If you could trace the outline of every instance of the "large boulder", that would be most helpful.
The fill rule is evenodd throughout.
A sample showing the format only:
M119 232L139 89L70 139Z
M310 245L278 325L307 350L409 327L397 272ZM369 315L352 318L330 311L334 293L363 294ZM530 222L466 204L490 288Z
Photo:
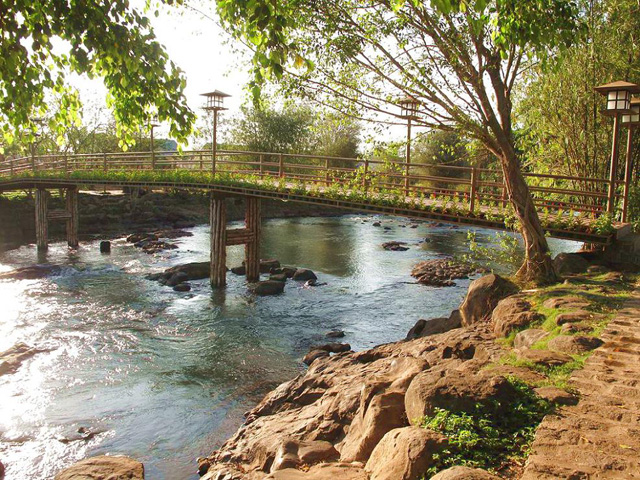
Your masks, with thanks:
M326 441L300 441L294 438L290 438L283 441L277 452L270 470L272 473L278 470L289 468L295 468L301 465L312 465L321 462L333 461L339 459L339 453L331 443Z
M457 466L446 469L431 477L431 480L500 480L500 478L484 470L461 466Z
M271 280L267 280L265 281L261 281L255 284L251 289L254 294L262 296L275 295L282 293L284 291L285 283L283 282Z
M96 456L81 461L62 471L55 476L55 480L144 480L144 467L142 463L131 458L123 456Z
M404 400L404 392L400 391L385 392L375 395L369 400L366 396L371 396L371 392L365 388L362 401L367 403L366 408L361 408L352 423L341 447L341 460L346 461L366 461L380 441L389 431L408 424L405 413Z
M270 273L275 269L279 269L281 266L280 261L273 259L269 260L260 260L259 267L260 274L261 273Z
M467 294L460 308L461 320L462 326L469 326L475 323L489 319L494 309L500 300L517 292L517 286L511 282L495 274L490 274L475 280L470 284Z
M417 427L396 428L386 434L373 451L365 466L365 471L370 474L370 480L417 480L424 477L425 472L434 462L434 455L439 453L447 447L447 439L438 433Z
M536 312L531 310L531 304L523 298L516 296L511 296L499 301L492 313L491 320L493 327L494 334L498 337L507 337L511 332L521 330L544 318Z
M553 260L553 264L556 271L559 275L585 273L589 266L589 262L581 255L574 253L563 253L558 254Z
M596 337L581 335L560 335L548 341L548 348L551 350L571 354L583 354L600 346L605 342Z
M405 407L407 416L410 422L418 420L424 416L433 414L435 408L445 408L449 410L461 412L473 412L478 404L488 404L497 401L503 404L507 404L515 398L517 393L511 383L503 376L493 374L490 370L473 373L464 370L446 367L441 369L429 370L418 374L412 381L405 395Z
M330 356L330 353L328 351L319 349L311 349L303 358L302 360L305 365L309 366L316 360L320 358L325 358Z
M446 332L455 328L459 328L461 325L461 318L459 310L454 310L449 317L445 317L435 318L428 320L421 319L417 321L415 325L411 328L406 337L406 340L409 340L422 337Z

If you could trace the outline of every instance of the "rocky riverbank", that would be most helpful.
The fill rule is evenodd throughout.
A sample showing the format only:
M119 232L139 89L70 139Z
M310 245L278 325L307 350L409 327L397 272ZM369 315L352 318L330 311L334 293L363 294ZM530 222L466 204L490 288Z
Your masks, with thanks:
M435 480L519 478L537 426L558 405L575 404L580 400L568 381L572 371L580 369L592 350L600 345L599 335L634 287L634 277L610 270L589 255L561 255L556 264L566 277L565 282L536 290L519 291L514 283L493 274L474 280L462 305L448 317L418 321L404 341L382 345L363 352L344 351L310 358L307 372L279 386L250 411L236 434L208 457L198 460L198 469L204 480L274 479L283 480L311 480L338 479L386 480L431 478Z
M181 229L209 222L209 202L208 195L181 191L167 193L153 192L142 195L136 194L85 192L79 194L79 219L81 239L112 238L128 235L137 232L153 232L158 230ZM35 242L34 200L27 195L20 195L9 198L0 194L0 223L4 226L0 233L0 251ZM275 218L305 216L329 216L342 214L345 212L327 207L267 200L263 200L262 213L265 218ZM240 199L230 198L227 203L227 217L229 221L244 219L244 205ZM49 233L53 240L64 238L64 222L51 222ZM63 209L63 200L57 195L50 198L50 209Z

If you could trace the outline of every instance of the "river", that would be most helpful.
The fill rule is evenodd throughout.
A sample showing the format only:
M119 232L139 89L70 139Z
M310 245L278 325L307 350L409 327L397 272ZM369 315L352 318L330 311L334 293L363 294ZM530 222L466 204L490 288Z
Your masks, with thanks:
M179 294L143 277L170 266L208 258L208 226L193 227L193 236L177 239L179 249L151 257L122 240L114 241L111 255L100 255L97 242L83 243L77 252L70 252L62 242L53 244L43 259L32 245L0 254L0 271L45 261L65 266L62 274L41 280L0 281L0 352L19 342L48 349L25 362L16 373L0 376L0 459L7 467L7 480L51 479L60 469L86 456L108 453L129 455L144 462L147 479L197 479L195 457L207 455L241 425L242 415L269 390L303 370L300 359L312 345L327 341L325 333L335 328L346 331L344 339L355 351L403 338L417 319L447 315L462 299L470 280L460 280L455 287L433 288L415 284L408 273L417 261L465 252L466 229L420 225L410 229L408 220L389 217L375 217L384 227L372 227L374 217L351 215L341 217L278 219L264 221L262 258L278 258L283 264L311 268L326 285L310 288L289 280L282 296L256 298L247 292L245 278L228 273L228 289L212 293L207 280L192 282L193 291ZM405 252L384 251L380 245L387 240L407 241L410 248ZM243 247L228 247L228 266L240 265ZM555 252L576 250L574 242L551 241ZM479 230L478 241L486 246L491 232Z

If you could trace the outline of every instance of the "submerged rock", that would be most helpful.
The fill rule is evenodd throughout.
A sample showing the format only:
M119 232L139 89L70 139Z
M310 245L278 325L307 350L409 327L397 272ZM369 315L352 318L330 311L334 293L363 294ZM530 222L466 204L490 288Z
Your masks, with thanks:
M191 290L191 285L188 283L179 283L173 287L173 290L177 292L187 292Z
M265 281L261 281L255 284L251 288L251 290L254 294L263 296L280 294L284 292L285 283L280 281L267 280Z
M329 343L312 347L312 350L323 350L332 353L338 353L347 352L351 350L350 344L337 342Z
M396 241L390 241L382 244L383 249L390 251L406 251L410 249L405 245L408 245L404 242Z
M39 353L47 351L48 350L31 347L21 342L8 349L0 354L0 375L15 373L17 371L24 361Z
M341 338L345 336L345 332L342 330L332 330L326 333L326 337L331 338Z
M186 280L198 280L200 279L209 278L210 272L210 262L193 262L169 268L164 273L165 278L170 278L173 274L180 273L184 273L186 276Z
M0 279L16 279L20 280L27 279L38 279L50 276L60 275L62 271L62 266L57 265L42 264L44 265L36 265L25 267L21 267L9 272L0 273Z
M238 275L246 275L246 267L245 265L241 265L241 266L234 267L230 270L233 274Z
M144 467L142 463L126 456L96 456L78 462L57 474L54 480L144 480Z

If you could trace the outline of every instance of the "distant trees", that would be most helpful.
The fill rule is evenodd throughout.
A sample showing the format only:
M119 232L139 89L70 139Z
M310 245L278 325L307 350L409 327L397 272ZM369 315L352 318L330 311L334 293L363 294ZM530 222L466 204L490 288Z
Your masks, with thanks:
M359 152L361 128L358 121L329 112L317 111L308 106L264 106L246 105L241 108L240 115L231 120L226 142L228 147L258 152L311 154L315 155L354 158L358 156Z

